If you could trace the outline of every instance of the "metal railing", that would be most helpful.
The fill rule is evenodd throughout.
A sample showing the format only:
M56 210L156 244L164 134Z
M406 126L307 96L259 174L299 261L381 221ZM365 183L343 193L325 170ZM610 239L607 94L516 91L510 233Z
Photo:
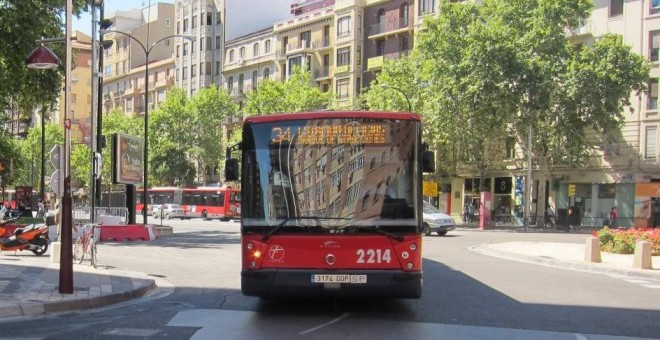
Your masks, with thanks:
M101 223L105 220L108 221L118 221L118 224L128 224L128 209L124 207L95 207L95 220L91 221L91 207L80 207L78 208L74 208L73 213L74 224Z

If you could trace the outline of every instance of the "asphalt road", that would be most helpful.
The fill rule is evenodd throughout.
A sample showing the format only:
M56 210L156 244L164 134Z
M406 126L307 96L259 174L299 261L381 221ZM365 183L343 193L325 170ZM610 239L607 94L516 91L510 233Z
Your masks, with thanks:
M513 241L584 242L585 235L560 233L549 234L466 231L452 231L445 237L424 237L424 294L420 300L262 300L240 294L239 222L188 220L162 222L174 226L175 234L152 242L106 243L99 247L100 264L152 274L161 279L162 288L152 296L92 311L70 312L57 315L0 322L0 337L20 337L66 339L87 338L113 339L119 336L185 339L266 339L312 338L317 339L399 339L403 338L440 339L480 338L499 339L595 339L605 335L660 338L660 289L651 289L619 277L544 267L480 255L468 250L470 245Z

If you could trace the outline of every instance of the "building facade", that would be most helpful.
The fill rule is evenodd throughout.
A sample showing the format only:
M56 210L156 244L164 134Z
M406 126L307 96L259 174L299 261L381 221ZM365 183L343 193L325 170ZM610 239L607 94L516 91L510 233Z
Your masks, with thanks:
M174 33L174 4L158 3L149 7L122 12L117 12L110 19L113 24L109 29L124 32L136 38L135 42L127 36L122 34L111 32L104 35L104 41L112 40L114 45L104 50L104 66L103 75L104 79L103 100L103 111L105 115L116 108L128 115L144 115L145 107L154 108L165 99L166 90L174 85L174 42L180 38L161 39ZM145 52L140 43L149 50L149 86L147 100L145 100L145 69L147 61Z

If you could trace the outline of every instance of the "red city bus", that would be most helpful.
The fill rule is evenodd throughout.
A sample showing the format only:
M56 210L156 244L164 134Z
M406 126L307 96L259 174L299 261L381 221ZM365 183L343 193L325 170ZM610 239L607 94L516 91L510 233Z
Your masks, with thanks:
M235 180L238 176L238 159L231 158L231 151L241 149L241 189L248 194L242 199L241 242L242 267L241 276L241 290L244 295L264 297L293 296L382 296L404 298L420 298L422 290L422 171L433 171L433 153L425 150L421 142L421 123L418 115L409 113L363 112L309 112L301 113L251 117L244 121L242 143L227 149L226 180Z
M199 217L206 220L216 218L224 221L240 218L241 200L240 190L228 188L208 187L199 187L195 189L183 189L181 204L190 216Z
M155 187L150 189L147 192L151 203L148 207L148 214L152 214L152 206L169 203L180 204L190 218L200 217L204 219L213 219L215 218L226 221L240 218L240 201L241 199L240 190L226 187L207 187L189 188L167 187ZM141 194L137 195L138 202L136 206L136 211L142 211Z

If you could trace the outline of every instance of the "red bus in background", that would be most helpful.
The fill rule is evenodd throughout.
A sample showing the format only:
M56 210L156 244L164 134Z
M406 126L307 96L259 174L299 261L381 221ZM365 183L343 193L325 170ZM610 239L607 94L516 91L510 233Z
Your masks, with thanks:
M149 197L150 203L147 208L147 213L151 216L153 205L158 205L170 203L179 204L186 211L188 218L217 219L225 221L232 219L239 219L241 210L241 197L240 190L226 187L207 187L189 188L167 187L156 187L149 189L147 193ZM137 198L138 202L136 206L136 212L141 212L144 206L141 202L141 192L137 192Z
M360 112L311 112L250 117L244 120L242 142L229 148L225 167L226 181L236 180L241 170L241 189L250 194L243 197L241 223L241 290L244 295L263 297L300 297L339 296L419 298L422 292L422 173L434 171L434 156L421 141L422 129L420 117L414 113ZM230 155L233 150L241 150L241 164Z

